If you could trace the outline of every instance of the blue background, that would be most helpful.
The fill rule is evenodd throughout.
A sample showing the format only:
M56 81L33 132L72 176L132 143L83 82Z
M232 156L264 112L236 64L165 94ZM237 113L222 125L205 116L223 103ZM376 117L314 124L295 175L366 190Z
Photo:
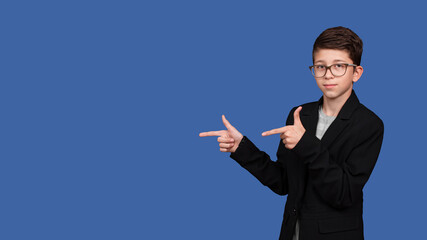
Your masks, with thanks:
M362 61L365 71L355 88L360 100L382 118L385 124L385 135L382 151L375 169L365 188L365 235L367 239L417 239L424 235L426 207L425 107L426 79L426 15L421 1L236 1L160 1L13 1L0 3L0 77L1 140L0 179L0 239L278 239L285 199L266 188L219 149L216 138L199 138L198 132L223 129L220 114L225 114L231 123L274 159L279 140L277 136L261 137L263 131L282 126L289 111L294 106L321 98L321 93L307 67L311 64L312 43L325 28L342 25L351 28L363 39L365 46Z

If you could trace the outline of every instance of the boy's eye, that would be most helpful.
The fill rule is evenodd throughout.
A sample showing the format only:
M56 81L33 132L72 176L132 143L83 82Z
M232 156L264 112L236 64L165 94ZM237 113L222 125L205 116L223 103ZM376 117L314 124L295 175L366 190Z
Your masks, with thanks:
M344 67L344 65L342 64L336 64L333 66L337 69L340 69Z
M323 65L316 65L315 68L319 70L321 70L325 68L325 66Z

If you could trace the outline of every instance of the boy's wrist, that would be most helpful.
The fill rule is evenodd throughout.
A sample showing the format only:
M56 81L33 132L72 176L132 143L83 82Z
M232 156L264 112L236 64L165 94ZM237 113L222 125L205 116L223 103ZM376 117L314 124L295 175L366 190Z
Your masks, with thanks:
M259 149L245 136L244 135L242 139L239 144L239 145L236 150L236 151L231 153L230 156L233 159L239 162L241 162L248 158L253 152L259 151Z

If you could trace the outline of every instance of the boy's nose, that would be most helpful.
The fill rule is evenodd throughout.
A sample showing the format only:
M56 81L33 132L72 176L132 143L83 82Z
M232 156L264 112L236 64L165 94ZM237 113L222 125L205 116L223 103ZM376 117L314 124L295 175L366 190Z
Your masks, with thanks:
M332 73L330 68L325 70L327 71L326 72L324 78L327 79L333 78L334 76Z

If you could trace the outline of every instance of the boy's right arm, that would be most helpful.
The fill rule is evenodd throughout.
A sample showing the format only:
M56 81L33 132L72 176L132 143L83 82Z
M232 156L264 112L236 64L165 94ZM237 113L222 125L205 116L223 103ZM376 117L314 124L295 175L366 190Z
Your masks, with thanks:
M200 137L213 136L218 136L218 140L221 152L229 152L231 153L230 157L232 158L253 175L264 185L270 188L271 190L280 195L286 195L288 192L288 186L285 166L280 161L274 162L270 158L265 152L259 150L248 138L244 136L226 120L225 116L222 116L223 122L227 129L218 131L203 132L199 134Z

